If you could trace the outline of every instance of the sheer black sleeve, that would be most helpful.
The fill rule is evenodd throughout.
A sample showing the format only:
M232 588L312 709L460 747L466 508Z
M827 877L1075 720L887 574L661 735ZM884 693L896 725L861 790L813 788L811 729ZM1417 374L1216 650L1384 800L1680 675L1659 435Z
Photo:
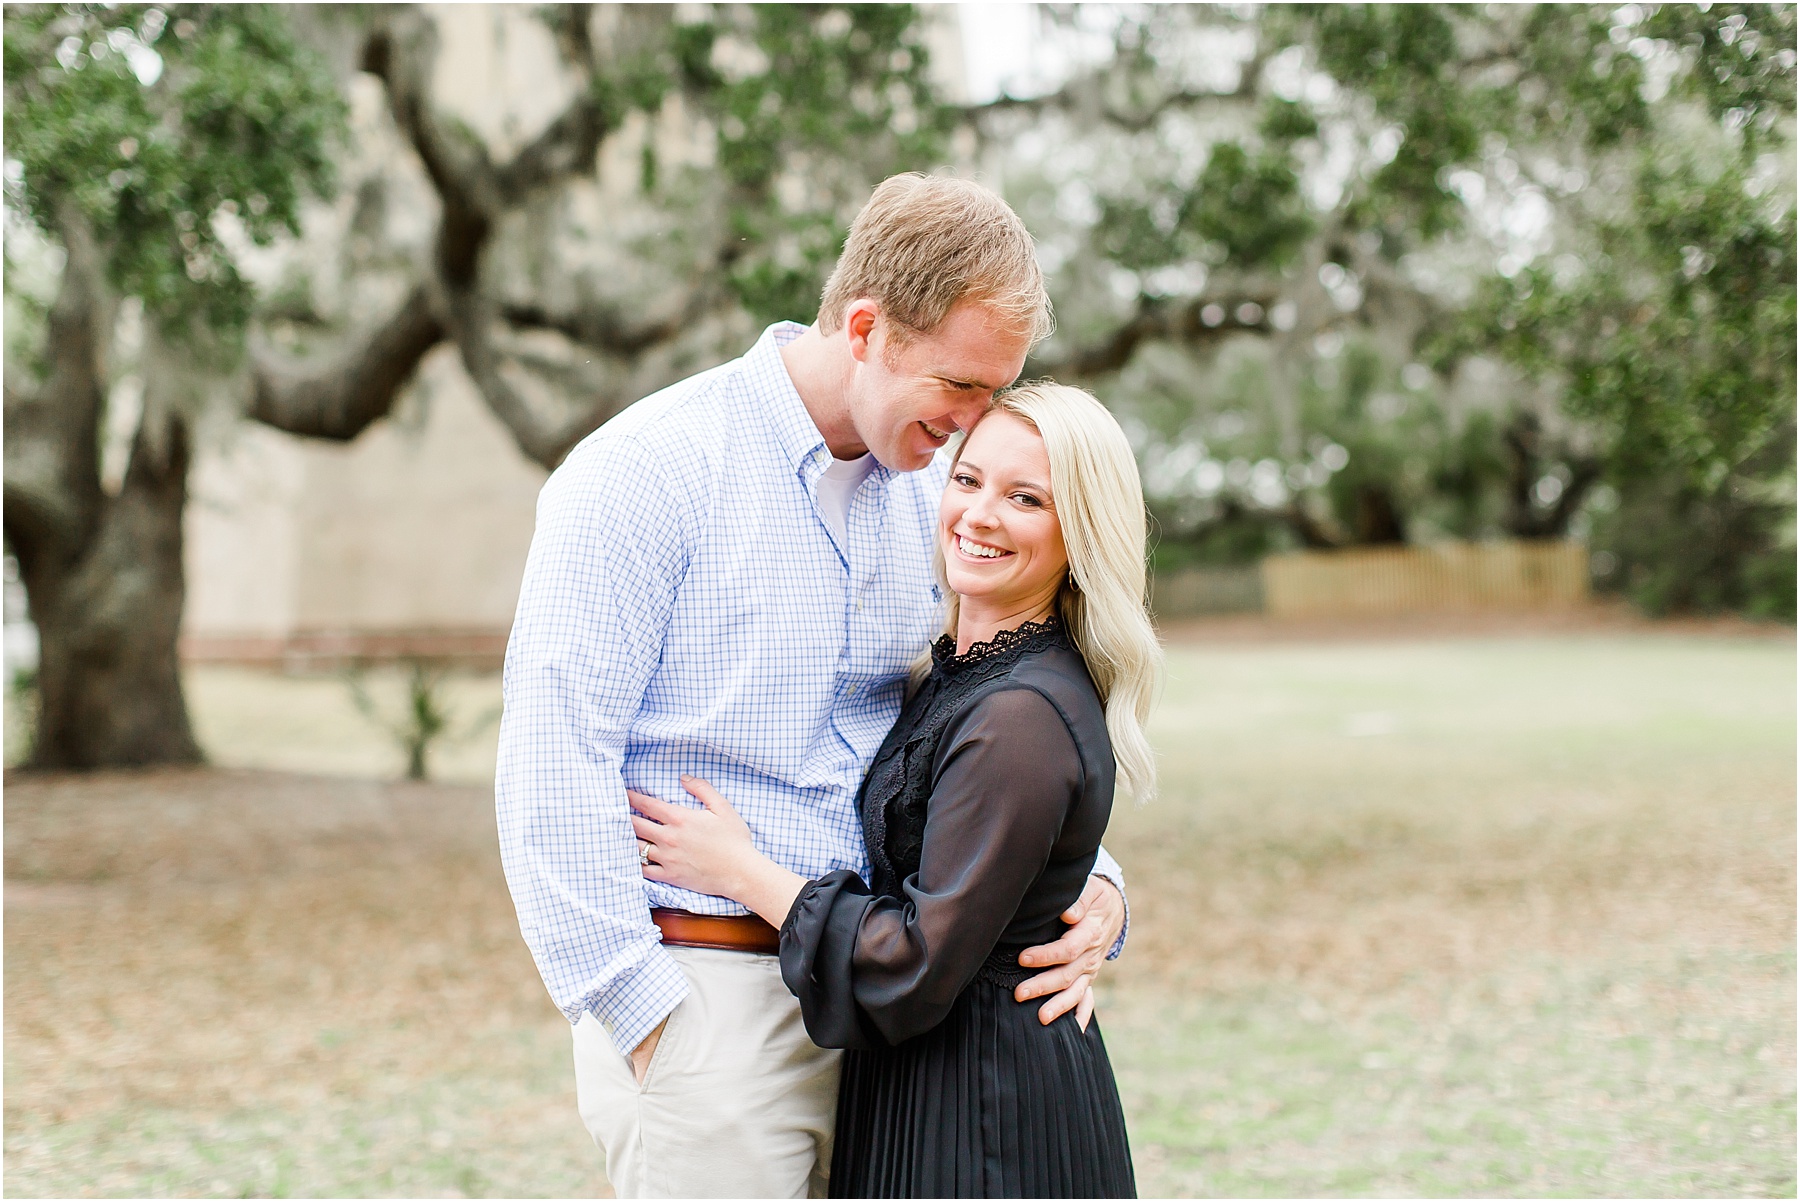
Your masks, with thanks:
M1082 763L1073 738L1056 707L1034 688L1011 688L989 693L951 721L937 755L918 872L903 883L904 900L874 895L856 874L838 871L805 886L782 927L780 959L784 981L799 1000L809 1034L820 1047L865 1047L896 1044L938 1025L992 951L1027 891L1042 872L1082 783Z

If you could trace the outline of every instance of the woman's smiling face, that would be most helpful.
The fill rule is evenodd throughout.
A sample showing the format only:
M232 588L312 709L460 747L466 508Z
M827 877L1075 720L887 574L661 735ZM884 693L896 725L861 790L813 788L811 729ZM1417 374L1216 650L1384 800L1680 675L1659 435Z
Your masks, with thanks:
M1016 613L1046 605L1056 597L1069 564L1050 484L1049 462L1043 439L1033 426L1001 410L984 416L968 435L940 502L940 532L948 584L965 602L976 601L989 612Z

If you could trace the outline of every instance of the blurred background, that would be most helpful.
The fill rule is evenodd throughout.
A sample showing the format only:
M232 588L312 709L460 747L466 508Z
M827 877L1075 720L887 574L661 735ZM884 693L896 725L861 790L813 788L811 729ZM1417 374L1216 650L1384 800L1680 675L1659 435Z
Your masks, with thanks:
M1792 1195L1795 1188L1795 14L1792 6L682 6L9 6L5 13L6 1189L21 1195L568 1195L608 1190L574 1107L567 1034L520 941L494 847L491 786L501 661L540 485L571 445L634 399L742 352L770 320L809 320L849 221L875 182L898 170L954 171L1002 191L1037 236L1060 324L1025 369L1095 390L1132 437L1153 516L1153 599L1171 671L1154 723L1165 795L1116 815L1107 842L1130 874L1133 943L1101 989L1145 1195Z

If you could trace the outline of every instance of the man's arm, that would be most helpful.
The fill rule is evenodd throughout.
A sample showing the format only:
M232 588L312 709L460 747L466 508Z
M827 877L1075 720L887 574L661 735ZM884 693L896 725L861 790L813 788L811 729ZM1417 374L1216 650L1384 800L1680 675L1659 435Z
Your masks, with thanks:
M1102 846L1082 896L1061 916L1071 927L1054 943L1028 948L1019 955L1023 967L1044 967L1048 970L1021 983L1015 990L1015 1000L1024 1001L1039 997L1049 998L1039 1009L1040 1022L1047 1025L1073 1008L1084 1028L1093 1008L1092 983L1105 960L1118 957L1124 946L1129 915L1121 868Z
M502 860L524 936L552 998L572 1023L588 1010L603 1021L618 1052L629 1057L686 995L687 983L651 924L621 773L626 738L660 654L687 547L683 506L632 440L597 438L577 449L545 486L507 654L496 788L497 819Z

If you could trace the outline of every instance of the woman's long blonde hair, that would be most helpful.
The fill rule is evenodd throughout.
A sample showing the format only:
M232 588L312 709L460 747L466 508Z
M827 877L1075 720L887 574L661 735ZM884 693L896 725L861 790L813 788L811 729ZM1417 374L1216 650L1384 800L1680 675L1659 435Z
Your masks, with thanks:
M1005 412L1034 427L1044 440L1050 467L1050 485L1070 568L1057 599L1058 615L1088 667L1103 702L1120 785L1140 803L1152 799L1156 785L1155 758L1144 729L1164 660L1146 608L1146 514L1138 471L1128 440L1110 412L1089 392L1067 385L1039 380L998 395L988 412ZM956 635L961 601L947 584L941 537L935 552L935 570L947 596L945 632ZM921 678L931 662L927 653L914 670Z

